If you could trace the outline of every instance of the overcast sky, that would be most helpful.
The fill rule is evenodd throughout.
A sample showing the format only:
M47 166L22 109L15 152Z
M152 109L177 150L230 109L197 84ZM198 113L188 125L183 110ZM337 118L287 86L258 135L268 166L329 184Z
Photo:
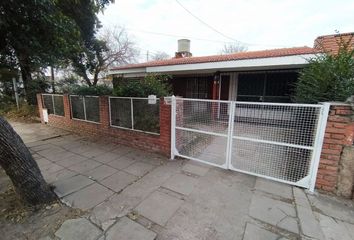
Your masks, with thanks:
M247 46L248 50L267 49L298 46L312 46L315 36L333 34L337 30L342 33L354 31L354 0L246 0L115 0L114 4L109 5L99 17L104 28L108 27L119 26L125 27L128 33L141 50L141 60L145 59L147 49L152 54L158 51L163 51L172 56L177 49L177 40L184 37L191 39L191 51L194 56L210 55L217 54L225 42L236 40L240 41ZM197 18L201 19L205 24L201 23ZM177 3L180 2L187 10Z

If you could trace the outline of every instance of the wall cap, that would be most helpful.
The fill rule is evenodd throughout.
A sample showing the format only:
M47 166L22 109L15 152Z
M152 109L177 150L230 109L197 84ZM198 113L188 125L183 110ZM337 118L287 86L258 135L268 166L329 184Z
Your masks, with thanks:
M343 102L320 102L321 104L324 103L328 103L332 106L349 106L350 108L351 104Z

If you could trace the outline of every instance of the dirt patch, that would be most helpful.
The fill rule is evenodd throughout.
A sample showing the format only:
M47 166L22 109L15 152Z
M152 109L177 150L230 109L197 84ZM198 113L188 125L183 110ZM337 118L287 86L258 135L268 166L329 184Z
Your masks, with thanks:
M40 206L35 208L24 206L17 196L14 190L10 180L2 169L0 169L0 239L5 240L20 240L24 239L29 240L36 240L47 236L54 237L55 232L65 220L77 218L85 213L80 210L71 208L58 202L48 205Z

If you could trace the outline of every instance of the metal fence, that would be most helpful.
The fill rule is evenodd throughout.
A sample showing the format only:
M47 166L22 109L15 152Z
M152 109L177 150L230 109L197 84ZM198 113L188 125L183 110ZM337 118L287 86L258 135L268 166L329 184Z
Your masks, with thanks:
M64 110L63 95L55 94L42 94L42 97L44 108L46 108L48 112L48 114L52 114L60 116L64 116Z
M160 134L160 100L158 99L141 98L135 97L109 97L110 123L111 126L120 128L133 130L137 131L141 131L153 134Z
M73 119L81 120L98 123L100 122L99 100L98 96L86 96L70 95L70 101L72 116Z
M206 163L211 165L259 176L298 186L305 187L313 191L323 139L324 132L329 106L328 104L298 104L264 103L208 100L177 98L172 97L172 121L171 154L173 159L174 155ZM201 111L195 111L196 106L201 107Z

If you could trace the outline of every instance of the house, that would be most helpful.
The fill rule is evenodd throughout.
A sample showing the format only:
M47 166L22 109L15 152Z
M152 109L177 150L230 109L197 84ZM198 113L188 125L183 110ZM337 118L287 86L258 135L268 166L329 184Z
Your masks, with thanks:
M182 96L188 98L230 100L260 102L291 102L291 95L299 74L299 70L303 68L308 64L308 60L323 52L337 53L339 48L339 41L354 45L354 32L322 36L317 37L314 42L314 47L299 47L243 52L225 55L220 55L193 57L190 51L190 41L186 39L182 39L178 41L178 51L172 59L153 61L135 64L126 65L111 69L110 74L124 81L139 80L147 74L151 73L172 75L171 83L174 95Z

